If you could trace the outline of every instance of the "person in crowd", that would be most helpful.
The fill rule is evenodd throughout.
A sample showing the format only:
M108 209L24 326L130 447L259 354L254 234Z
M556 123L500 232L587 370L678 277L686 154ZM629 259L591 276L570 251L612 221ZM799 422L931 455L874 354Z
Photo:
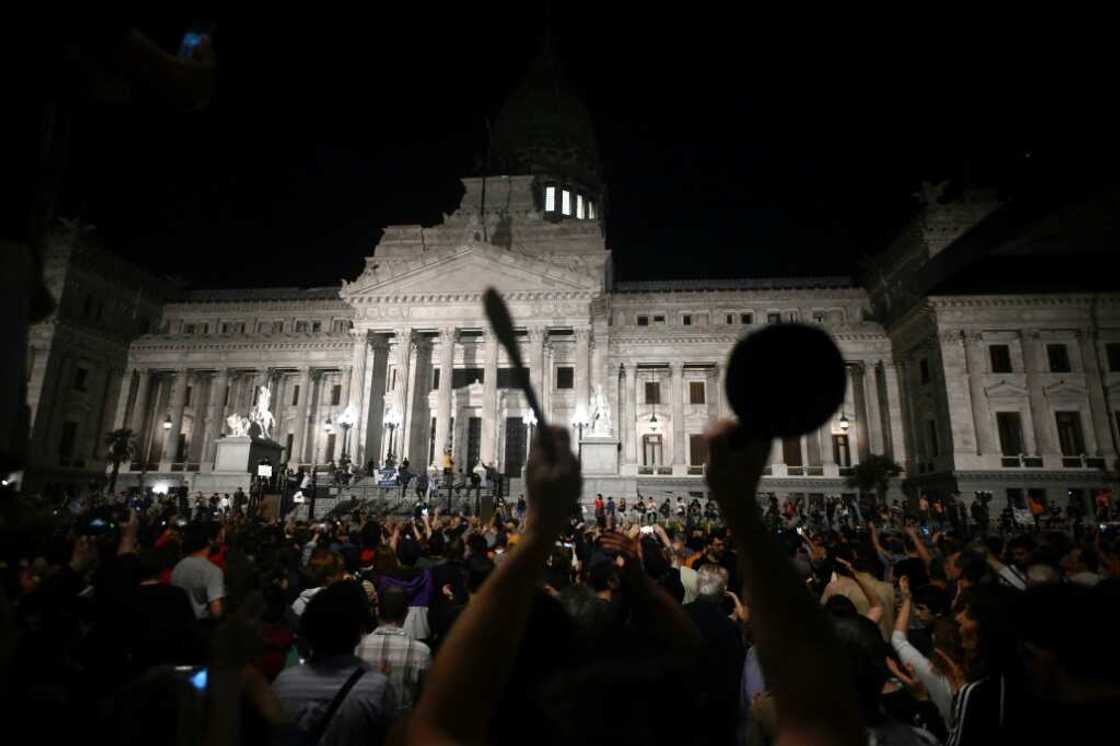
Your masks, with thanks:
M411 711L419 697L425 676L431 664L431 651L427 645L410 637L402 627L408 613L409 601L407 593L400 587L390 587L378 596L378 607L377 612L379 624L372 632L364 637L358 647L358 656L379 671L387 675L396 705L395 715L402 715Z
M370 625L372 617L367 596L360 584L354 581L344 581L333 584L311 600L300 622L300 633L311 649L311 657L306 663L287 668L279 674L272 687L286 719L294 723L299 733L308 743L329 744L381 744L397 707L388 677L354 654Z
M175 566L171 574L171 584L186 592L196 618L200 620L217 620L222 616L225 591L223 571L208 559L218 540L221 528L218 524L197 522L189 525L184 533L182 549L185 555Z
M299 596L291 603L291 610L294 616L298 618L304 613L309 603L320 591L336 582L346 578L347 573L343 557L337 552L324 548L315 550L311 555L307 567L307 574L311 579L311 586L300 592Z

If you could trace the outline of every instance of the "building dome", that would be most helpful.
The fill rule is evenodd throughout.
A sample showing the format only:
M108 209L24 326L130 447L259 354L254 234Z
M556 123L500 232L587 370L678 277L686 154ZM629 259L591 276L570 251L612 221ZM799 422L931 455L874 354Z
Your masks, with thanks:
M593 192L600 192L598 151L590 112L581 100L570 91L563 76L552 44L546 39L543 49L533 62L526 76L510 95L494 123L493 134L494 165L502 172L512 174L532 174L571 181Z

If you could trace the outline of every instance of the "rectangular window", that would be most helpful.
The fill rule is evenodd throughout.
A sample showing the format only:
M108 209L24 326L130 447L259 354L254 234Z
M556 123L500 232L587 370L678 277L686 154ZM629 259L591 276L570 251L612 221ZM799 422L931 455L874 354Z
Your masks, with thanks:
M336 384L332 386L331 401L332 406L340 405L341 401L341 394L342 388L341 384Z
M583 196L577 193L576 198L576 217L581 220L584 219L584 203Z
M515 389L519 388L519 383L516 374L516 368L499 368L497 371L497 389ZM531 375L531 371L525 371L528 373Z
M283 457L286 461L293 462L293 453L292 453L294 442L294 433L289 432L286 436L286 445Z
M643 436L642 440L643 450L643 466L655 467L663 464L662 436L658 434L648 434Z
M695 466L701 466L706 464L708 455L707 448L707 441L702 434L689 434L689 453L690 465Z
M1024 452L1022 437L1021 417L1019 412L997 412L996 416L1002 454L1006 456L1018 456Z
M684 314L682 317L682 326L692 326L692 316L689 314Z
M556 208L556 187L551 185L545 187L545 201L544 208L546 212L554 212Z
M571 194L569 190L565 189L562 192L562 215L571 215L572 208L571 201Z
M930 383L930 373L929 362L927 358L923 358L919 360L920 383L924 385Z
M75 371L74 381L73 386L74 390L81 391L86 391L86 386L89 372L87 368L82 367L78 367Z
M939 443L936 420L927 420L927 452L929 456L934 458L939 456Z
M324 458L327 461L332 461L334 458L334 454L336 439L336 433L331 433L327 435Z
M481 427L482 421L481 417L471 417L468 419L467 442L467 457L465 466L468 473L479 463L480 457L481 433Z
M689 388L690 404L702 404L706 403L705 390L705 383L702 381L691 381L689 384Z
M183 334L194 335L196 328L194 323L184 323L182 328L183 330Z
M428 464L435 464L435 438L437 421L435 417L432 417L430 422L429 441L429 445Z
M820 311L812 311L812 318L815 323L822 324L827 321L827 316L826 312Z
M191 402L193 387L188 385L186 388L184 396L184 406L190 406Z
M767 313L767 322L772 324L781 322L781 317L780 313Z
M645 395L645 404L661 404L660 389L660 381L646 381L644 385Z
M298 333L306 333L308 329L308 322L306 321L300 320L295 322L295 331Z
M596 219L595 205L593 201L588 200L587 208L588 212L588 219L592 220Z
M291 406L296 406L299 404L300 392L300 385L296 384L293 388L293 393L291 402Z
M574 388L574 367L566 366L561 366L556 368L556 389L570 389Z
M1060 344L1047 344L1047 353L1050 372L1061 373L1066 373L1071 371L1070 362L1067 345L1058 343Z
M725 323L729 325L733 324L734 322L734 315L729 313L730 314L726 314Z
M783 462L788 466L802 466L801 436L782 438Z
M1007 488L1007 501L1010 506L1017 509L1025 509L1026 507L1022 488Z
M1108 366L1108 370L1111 372L1120 372L1120 343L1108 343L1106 346L1106 354Z
M433 370L433 376L431 390L438 390L440 385L440 375L441 371L438 367Z
M389 390L395 390L397 381L397 368L392 368L390 373Z
M1012 368L1010 354L1010 349L1008 345L991 345L989 348L991 367L992 373L1012 373Z
M272 332L275 334L279 334L283 332L284 326L284 322L281 320L277 320L272 322Z
M839 434L832 436L833 444L833 457L836 464L841 467L850 467L851 465L848 435Z
M741 325L749 325L753 323L753 314L749 313L741 313L739 316L739 321Z
M311 324L311 330L313 333L317 333L321 331L321 321L313 321Z
M659 324L665 324L665 315L655 315L653 318L654 323Z
M70 458L73 454L76 438L78 423L74 421L66 421L63 425L59 445L59 449L58 453L61 458Z
M1080 415L1080 411L1056 411L1055 416L1061 452L1065 456L1078 456L1085 453L1085 449Z
M649 326L649 317L644 315L639 315L636 320L638 326Z
M458 368L452 370L452 388L456 389L471 385L476 382L485 383L484 378L484 368Z

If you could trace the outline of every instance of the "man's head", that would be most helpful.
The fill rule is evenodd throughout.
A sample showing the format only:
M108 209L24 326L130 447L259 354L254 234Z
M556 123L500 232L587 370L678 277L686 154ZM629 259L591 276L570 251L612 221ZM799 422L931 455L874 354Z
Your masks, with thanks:
M370 612L367 596L361 585L354 581L341 581L327 587L313 597L301 618L300 631L311 647L316 658L337 655L352 654L368 627Z
M718 532L714 532L709 539L706 549L706 555L710 558L717 559L721 558L726 548L724 536Z
M472 556L467 563L467 592L472 595L476 594L493 570L495 566L494 562L483 556Z
M221 527L217 523L197 522L188 525L183 535L183 551L187 554L193 554L203 550L209 550L220 534Z
M727 589L728 581L728 573L726 569L716 564L707 563L701 566L697 573L697 596L710 601L721 602Z
M313 552L308 564L308 572L315 587L328 586L342 579L345 574L345 564L341 555L326 549L318 549Z
M1025 571L1030 563L1031 555L1035 548L1035 543L1029 536L1018 536L1011 539L1008 543L1007 547L1011 563L1020 570Z
M387 588L379 594L378 611L378 617L381 624L390 624L398 626L402 625L408 613L409 603L407 594L403 588L392 586Z

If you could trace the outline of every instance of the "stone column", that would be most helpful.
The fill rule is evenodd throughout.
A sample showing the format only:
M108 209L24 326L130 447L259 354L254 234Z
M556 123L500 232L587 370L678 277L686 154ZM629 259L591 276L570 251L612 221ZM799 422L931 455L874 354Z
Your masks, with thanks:
M847 382L842 413L847 413L854 427L850 427L847 431L849 442L849 450L852 466L860 462L864 453L865 441L861 434L864 424L860 422L860 417L855 405L855 383L853 366L846 364L846 376Z
M574 363L575 409L577 416L590 417L589 404L589 383L590 363L589 354L591 329L583 328L575 329L575 356Z
M545 411L545 399L548 393L546 370L545 342L547 334L545 327L528 327L528 333L529 347L526 361L530 371L530 381L536 392L543 412Z
M221 368L213 373L210 380L210 388L206 412L205 427L201 460L202 464L201 469L205 471L212 471L216 457L216 440L222 432L225 410L225 399L229 384L229 369Z
M369 348L369 343L367 331L353 332L354 339L350 380L346 406L353 412L355 419L350 438L350 454L353 461L360 466L363 451L359 446L360 434L364 433L364 428L367 417L364 408L366 397L366 365Z
M496 425L497 411L497 370L498 344L497 337L492 333L487 333L484 345L484 364L480 459L485 464L495 463L497 450L496 438L498 429ZM466 464L469 470L474 465Z
M405 432L409 413L408 408L409 370L410 370L412 339L412 330L408 328L403 328L396 331L396 349L397 371L396 388L394 392L394 406L400 419L395 438L397 442L394 447L399 458L404 449L401 441Z
M117 401L123 380L126 387L130 378L118 369L106 369L102 390L102 404L97 421L97 426L93 433L92 443L90 449L90 456L96 460L104 461L106 449L104 442L106 436L113 428L117 406Z
M636 412L636 387L637 369L635 364L627 364L624 371L625 382L623 403L620 407L621 415L619 426L624 439L624 455L625 463L633 465L638 464L637 449Z
M383 434L383 418L385 406L385 396L388 378L389 345L384 335L378 334L370 336L370 357L366 367L369 383L366 388L365 421L365 438L362 451L364 461L380 460Z
M115 405L114 415L111 424L112 431L130 426L131 421L129 417L130 411L129 407L133 381L137 374L136 366L129 366L122 376Z
M148 455L145 449L147 442L147 427L149 388L152 373L149 369L143 368L137 371L137 386L133 404L129 416L128 422L136 437L137 452L134 456L134 460L144 462Z
M438 393L438 399L435 452L436 464L442 470L444 450L450 445L450 428L454 350L457 334L455 327L441 329L439 338L440 342L440 387Z
M868 422L867 429L870 449L873 454L885 454L885 449L880 408L878 379L875 365L865 363L862 367L862 379L864 400L867 412Z
M885 362L883 369L887 399L887 409L889 430L888 453L898 464L905 464L907 460L904 429L904 421L897 366L891 362Z
M1052 426L1053 416L1049 409L1043 390L1043 378L1048 369L1044 346L1040 339L1039 330L1029 330L1024 341L1024 361L1027 367L1027 380L1032 419L1035 430L1036 447L1040 456L1057 456L1058 448L1055 441Z
M1098 339L1095 333L1087 335L1077 332L1077 346L1082 356L1082 368L1084 372L1096 445L1095 455L1114 454L1109 410L1105 397L1107 385L1102 377L1097 356Z
M429 402L432 378L432 345L429 337L416 335L413 342L414 348L410 388L411 392L409 408L407 438L404 442L408 444L407 452L414 473L427 468L429 446L431 435L431 408Z
M185 369L180 369L174 372L174 380L171 384L170 414L171 426L166 432L161 432L163 439L163 451L161 455L160 471L169 471L171 463L177 463L177 447L182 424L185 396L189 375L189 371ZM162 422L158 426L162 429Z
M315 383L318 379L318 372L313 370L309 367L302 367L301 372L301 391L297 418L298 428L298 436L294 440L297 445L300 463L310 463L310 452L312 441L311 433L313 412L311 406L311 401L314 395Z
M977 455L1002 453L1000 446L996 441L986 393L984 389L984 376L986 368L981 335L977 333L966 334L964 341L966 370L970 385L971 409L976 435Z
M816 433L819 443L821 465L824 469L824 476L834 476L832 467L836 467L836 460L834 456L832 433L832 426L833 418L830 418Z
M672 362L671 367L670 392L670 400L672 416L672 465L675 472L687 469L687 463L685 439L683 368L683 362Z
M976 468L977 439L966 358L966 338L961 330L948 330L940 335L938 350L940 357L942 375L944 379L945 406L936 405L938 414L938 427L948 423L951 440L949 444L952 450L954 468L963 469ZM930 354L931 382L936 385L939 377L933 355Z

